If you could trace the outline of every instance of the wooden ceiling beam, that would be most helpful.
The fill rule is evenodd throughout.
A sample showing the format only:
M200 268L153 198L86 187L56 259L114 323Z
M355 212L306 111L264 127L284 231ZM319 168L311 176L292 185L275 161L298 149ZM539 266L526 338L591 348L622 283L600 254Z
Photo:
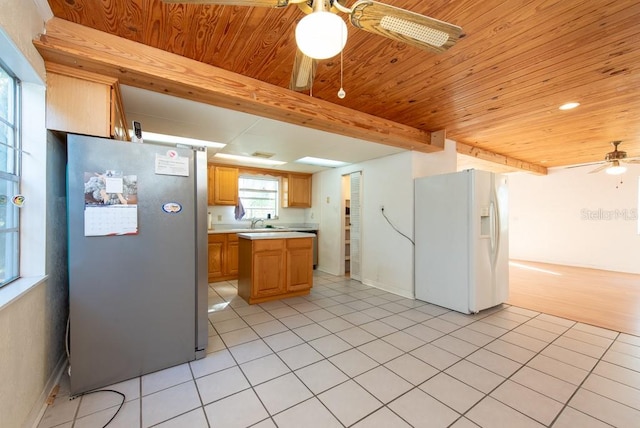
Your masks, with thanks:
M425 131L357 111L276 86L161 50L54 17L46 23L46 33L33 41L44 60L118 78L119 83L166 94L324 131L410 150L433 152L443 149L431 145L430 132Z
M538 165L499 154L463 143L456 142L456 149L457 153L473 157L498 164L525 171L540 175L547 175L547 168L543 166Z
M46 23L46 33L35 39L33 43L45 60L83 70L117 78L123 84L289 123L372 142L422 152L435 152L443 149L443 145L432 133L364 113L286 89L200 62L58 18L53 18ZM540 174L546 174L546 168L459 143L458 152L493 162Z

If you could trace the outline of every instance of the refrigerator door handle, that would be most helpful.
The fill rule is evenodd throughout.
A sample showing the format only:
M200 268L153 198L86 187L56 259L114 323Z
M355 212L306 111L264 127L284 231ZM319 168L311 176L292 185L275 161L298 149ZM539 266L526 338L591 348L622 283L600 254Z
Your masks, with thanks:
M500 222L498 213L497 204L495 201L491 201L490 206L490 231L491 253L492 267L495 268L497 260L498 251L500 243Z

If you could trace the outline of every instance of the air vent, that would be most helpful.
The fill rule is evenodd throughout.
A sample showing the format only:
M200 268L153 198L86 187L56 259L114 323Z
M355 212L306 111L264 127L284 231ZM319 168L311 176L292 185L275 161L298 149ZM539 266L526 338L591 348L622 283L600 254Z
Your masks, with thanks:
M257 157L265 159L268 159L274 156L276 154L271 153L261 152L255 152L250 156L255 157Z

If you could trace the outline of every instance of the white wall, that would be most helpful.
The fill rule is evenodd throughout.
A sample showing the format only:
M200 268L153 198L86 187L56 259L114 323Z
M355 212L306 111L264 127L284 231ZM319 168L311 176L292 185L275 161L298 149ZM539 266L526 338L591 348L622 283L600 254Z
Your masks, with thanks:
M250 220L246 218L238 221L234 217L235 207L231 206L209 206L208 211L213 215L213 223L214 229L217 224L244 226L250 225ZM267 220L267 224L279 225L277 224L305 223L307 218L306 208L279 208L279 218L276 220ZM309 222L314 222L313 220L309 220Z
M34 0L0 0L0 30L6 35L6 39L10 40L11 48L22 53L23 58L19 59L11 56L5 55L4 38L0 36L0 47L3 53L2 58L6 65L23 80L31 82L44 81L45 69L43 60L33 45L32 41L36 36L44 31L44 20L41 14L50 17L51 13L47 6L40 11Z
M341 263L344 257L343 240L343 223L342 176L357 171L362 171L362 282L406 297L413 297L413 244L393 229L382 215L380 207L384 206L386 215L398 230L413 240L414 185L412 180L417 177L455 171L456 164L454 143L448 140L445 151L432 154L406 152L342 168L329 170L313 174L313 208L307 213L320 223L319 244L319 269L337 275L341 273Z
M23 164L22 191L27 200L21 211L21 272L24 277L0 289L0 421L0 427L14 427L31 426L37 418L64 359L64 328L67 310L67 285L65 279L66 254L64 247L66 240L64 233L64 201L59 201L64 192L64 151L59 142L49 141L56 152L52 157L47 156L47 136L44 119L45 92L43 84L45 73L44 63L31 42L43 28L43 20L34 2L30 0L0 0L0 52L3 62L23 81L24 115L28 127L23 127L23 141L24 147ZM51 230L50 226L58 226L58 231Z
M546 177L522 173L511 174L509 179L510 213L510 258L569 265L640 274L640 236L638 232L638 182L640 175L640 165L628 165L628 171L620 176L611 176L604 173L588 174L595 166L564 169L551 169Z

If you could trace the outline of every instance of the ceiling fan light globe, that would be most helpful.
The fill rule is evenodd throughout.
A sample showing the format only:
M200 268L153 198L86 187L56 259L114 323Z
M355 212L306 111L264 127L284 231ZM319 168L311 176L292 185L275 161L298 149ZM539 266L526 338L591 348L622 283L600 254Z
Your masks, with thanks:
M617 164L606 169L606 173L610 175L619 175L624 173L627 169L626 167L621 165Z
M312 13L301 19L296 28L295 35L298 48L306 55L312 58L319 59L325 59L330 58L340 53L346 44L347 38L347 30L345 22L338 16L330 12L321 11Z

